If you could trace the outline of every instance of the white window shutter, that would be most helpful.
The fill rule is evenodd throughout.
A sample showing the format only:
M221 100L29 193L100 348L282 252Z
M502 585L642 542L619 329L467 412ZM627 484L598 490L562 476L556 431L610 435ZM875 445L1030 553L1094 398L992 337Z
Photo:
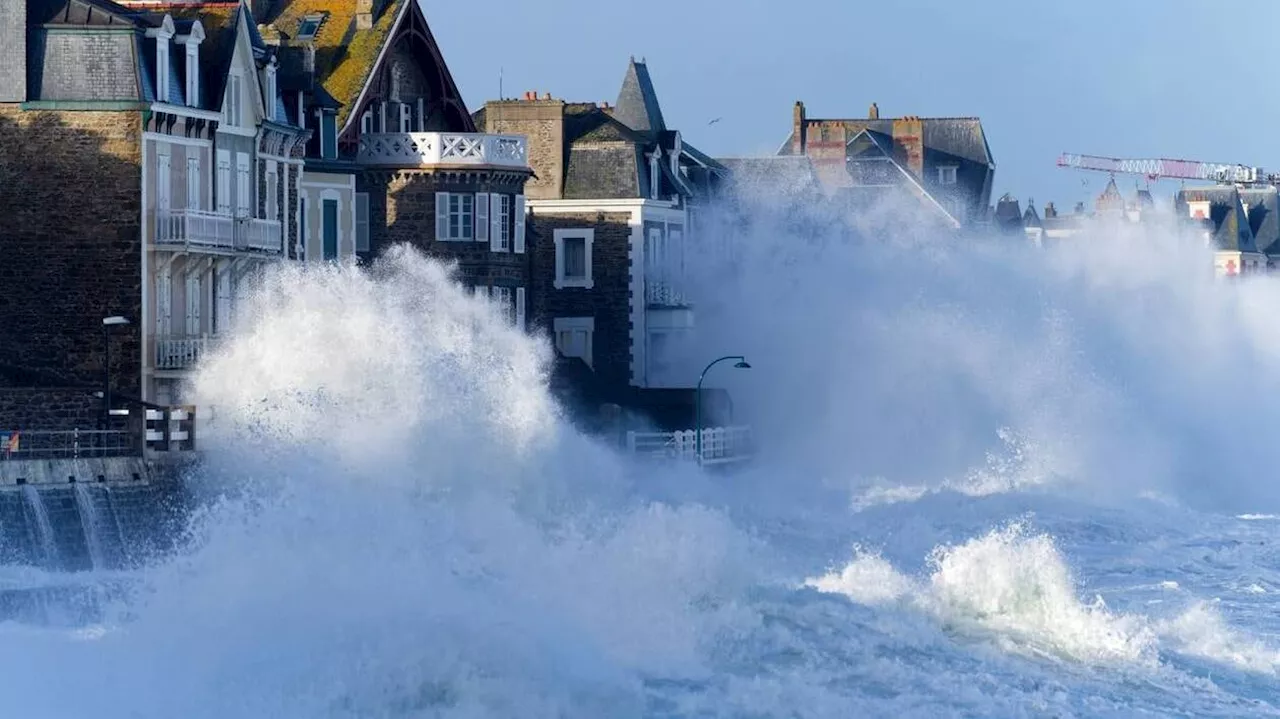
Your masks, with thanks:
M231 271L229 266L218 272L217 299L217 326L214 332L221 332L229 329L232 313L231 276Z
M477 242L484 242L489 241L490 237L489 228L489 214L491 210L489 199L489 195L485 193L477 193L475 197L475 229L474 236ZM496 207L492 210L496 213Z
M171 299L172 297L170 281L171 276L168 271L159 271L156 276L157 311L156 316L156 334L163 337L170 332Z
M502 210L502 195L497 193L490 193L489 200L491 211L489 235L491 240L490 245L490 250L496 252L505 251L502 238L503 223Z
M516 324L518 328L523 332L526 328L525 287L517 287L515 291L515 302Z
M449 240L449 193L445 192L437 192L435 205L436 213L436 240L439 241Z
M514 197L514 252L519 253L525 253L525 196L521 194Z

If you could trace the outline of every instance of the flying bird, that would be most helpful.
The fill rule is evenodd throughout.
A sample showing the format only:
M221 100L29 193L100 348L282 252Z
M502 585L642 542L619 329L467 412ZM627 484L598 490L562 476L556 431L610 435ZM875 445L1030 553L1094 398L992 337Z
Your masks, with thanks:
M718 117L708 122L708 125L712 125L718 122L722 119L722 117Z

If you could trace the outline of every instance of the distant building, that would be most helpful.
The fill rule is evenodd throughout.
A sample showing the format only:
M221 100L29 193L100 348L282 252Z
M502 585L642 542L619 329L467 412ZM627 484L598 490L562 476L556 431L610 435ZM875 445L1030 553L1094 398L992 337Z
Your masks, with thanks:
M781 156L808 156L825 193L861 208L887 198L915 198L923 216L956 228L977 226L987 222L995 165L979 118L881 118L878 107L873 104L866 118L838 119L815 119L807 116L804 104L798 101L793 108L793 130L778 152Z
M531 91L521 99L492 101L476 114L476 125L490 132L528 136L529 160L536 176L527 186L531 230L536 233L531 310L534 322L550 333L560 357L585 363L595 380L596 400L628 405L652 404L657 390L678 390L679 397L670 401L690 406L689 381L669 372L670 346L693 327L694 313L683 275L685 249L698 233L698 216L726 172L722 165L686 142L681 132L667 127L646 63L633 59L628 63L616 104L570 103Z
M1218 276L1232 276L1262 272L1267 268L1267 257L1259 247L1247 208L1245 191L1229 184L1203 188L1183 189L1175 196L1175 212L1180 221L1199 230L1207 246L1213 248L1215 272ZM1275 232L1275 225L1270 217L1257 217L1258 228L1269 235ZM1260 214L1269 213L1267 191L1259 191L1252 196L1258 201ZM1270 196L1275 197L1272 189Z

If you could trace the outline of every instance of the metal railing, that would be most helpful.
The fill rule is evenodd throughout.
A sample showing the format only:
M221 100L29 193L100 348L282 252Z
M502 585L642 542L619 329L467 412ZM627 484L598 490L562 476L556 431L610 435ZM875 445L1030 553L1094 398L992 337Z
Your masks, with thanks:
M684 307L689 305L688 300L678 283L668 280L646 278L645 283L645 297L647 305L665 307Z
M627 436L627 448L632 454L650 458L696 461L704 465L746 461L754 455L754 444L749 426L706 428L702 429L702 456L697 456L697 433L693 430L683 430L671 432L640 432L628 431Z
M525 136L469 133L409 132L405 133L369 133L360 135L356 159L360 164L408 167L439 164L485 165L521 168L527 167L527 144Z
M124 430L92 430L75 429L60 431L12 431L0 430L0 461L54 459L73 459L132 456L141 454L141 437L138 433Z
M180 337L170 336L162 336L156 339L156 368L164 370L179 370L188 369L196 365L217 339L206 335L204 336L184 336Z
M188 248L232 251L241 250L276 253L283 253L282 225L279 221L259 218L238 218L226 213L183 208L179 209L156 209L155 240L158 246L177 246Z

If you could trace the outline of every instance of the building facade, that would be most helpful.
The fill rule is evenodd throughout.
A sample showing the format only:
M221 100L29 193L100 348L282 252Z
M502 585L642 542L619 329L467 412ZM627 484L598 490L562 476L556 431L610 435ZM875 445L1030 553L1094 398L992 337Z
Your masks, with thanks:
M531 173L524 137L479 133L466 107L418 3L407 0L278 0L253 6L265 42L282 57L286 105L296 105L311 135L302 176L302 256L331 258L352 251L366 263L394 243L407 243L429 254L458 262L459 280L501 304L513 323L525 324L532 257L526 232L524 186Z
M527 187L530 229L536 234L530 315L538 327L550 334L559 355L586 365L598 382L600 400L626 405L644 404L637 394L647 390L687 389L693 382L669 370L670 347L694 327L694 312L683 277L685 251L697 232L697 216L726 172L723 166L684 141L681 132L667 128L646 64L632 59L628 65L616 105L568 102L532 92L520 99L490 102L476 116L476 123L488 131L528 136L530 162L536 176Z
M979 118L922 118L918 117L882 118L877 105L872 104L867 117L848 119L817 119L808 117L803 102L794 105L792 132L779 149L778 156L808 156L826 195L860 208L884 201L897 201L907 197L920 204L920 217L938 221L954 229L987 224L995 165Z

